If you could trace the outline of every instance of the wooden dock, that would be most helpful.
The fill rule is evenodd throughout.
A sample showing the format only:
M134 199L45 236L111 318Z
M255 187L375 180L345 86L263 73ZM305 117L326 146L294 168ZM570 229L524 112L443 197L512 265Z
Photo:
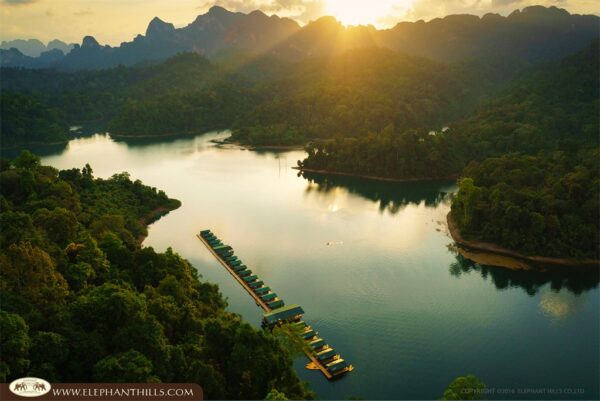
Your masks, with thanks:
M210 244L201 234L195 234L219 262L234 278L246 291L254 300L256 304L264 310L267 315L264 316L264 320L275 313L278 317L285 313L286 309L289 314L289 308L300 310L300 313L304 313L300 307L296 305L285 307L275 306L272 308L260 297L250 285L250 283L245 281ZM310 361L306 366L307 369L314 370L320 370L327 379L331 380L353 370L353 366L349 365L342 369L337 370L331 373L324 364L315 357L315 351L310 346L306 345L302 349ZM329 362L331 362L342 358L338 355L335 355ZM314 336L305 340L309 340L317 338L315 331ZM321 349L328 347L326 343ZM286 323L283 321L279 321L279 324ZM284 301L279 301L282 306ZM276 300L281 300L277 296ZM307 328L306 323L302 322Z
M313 370L314 368L315 367L323 373L328 380L332 380L334 376L314 357L312 350L304 346L303 350L305 354L311 361L310 363L306 365L306 368L309 369Z
M250 295L255 301L257 305L261 307L265 312L270 312L272 311L270 307L256 295L252 289L244 280L240 278L230 266L217 254L204 238L197 234L197 236L202 242L221 264L238 282Z

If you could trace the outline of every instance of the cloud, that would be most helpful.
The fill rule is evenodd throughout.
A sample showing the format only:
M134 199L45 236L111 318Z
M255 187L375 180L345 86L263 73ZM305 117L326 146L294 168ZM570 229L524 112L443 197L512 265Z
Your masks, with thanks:
M38 1L39 0L2 0L3 3L10 5L16 6L20 5L24 5L34 3Z

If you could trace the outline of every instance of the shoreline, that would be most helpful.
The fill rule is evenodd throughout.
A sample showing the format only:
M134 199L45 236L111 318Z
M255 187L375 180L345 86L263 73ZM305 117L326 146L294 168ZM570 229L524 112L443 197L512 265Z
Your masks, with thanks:
M501 247L501 246L491 243L469 240L463 238L454 220L449 211L447 218L448 230L453 240L458 244L470 250L482 252L492 255L497 255L512 258L518 261L524 262L533 267L575 268L598 268L600 265L600 260L588 259L580 259L560 258L541 256L528 256L513 250ZM499 258L496 260L501 262L499 267L514 269L514 264L510 265L509 263L503 262Z
M178 137L182 137L200 135L210 131L189 131L191 132L171 133L156 134L134 135L130 135L116 134L108 132L107 134L113 139L146 139L157 138Z
M33 142L7 147L0 147L0 151L7 151L21 149L27 149L27 147L32 147L30 146L38 147L49 146L66 145L74 138L70 138L70 139L64 141L52 142Z
M217 139L210 141L219 145L231 145L236 146L240 148L253 151L266 150L304 150L305 145L255 145L245 144L241 142L233 140L228 140L231 136L225 139L217 140Z
M448 181L455 180L460 176L454 175L443 177L411 177L401 178L373 176L369 175L347 173L341 172L336 172L327 170L323 170L311 169L299 167L294 166L290 168L303 172L312 173L326 175L333 175L350 177L367 179L372 180L390 182L408 182L431 181Z
M137 238L138 243L141 245L148 235L148 226L154 223L167 214L176 209L180 207L179 205L177 208L171 209L167 207L159 207L153 210L145 216L141 217L138 221L146 228L146 233L139 236Z
M302 145L246 145L240 144L240 146L245 146L247 149L252 150L304 150L304 146Z

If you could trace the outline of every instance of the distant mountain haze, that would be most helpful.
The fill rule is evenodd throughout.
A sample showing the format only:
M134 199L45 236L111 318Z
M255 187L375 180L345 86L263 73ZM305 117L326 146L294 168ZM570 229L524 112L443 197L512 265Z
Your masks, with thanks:
M66 54L73 48L74 44L68 44L60 40L56 39L49 41L47 45L36 39L30 39L26 40L20 39L5 41L0 42L0 49L8 50L12 48L15 48L25 56L34 57L39 57L43 53L52 50L57 49Z
M140 34L131 41L116 47L101 45L91 36L87 36L67 54L61 56L57 53L40 52L38 57L30 57L36 46L33 42L28 50L0 50L2 67L46 68L50 67L62 70L101 69L124 65L159 62L181 52L191 51L212 58L224 52L262 54L266 53L288 60L337 54L353 48L382 47L409 54L427 57L440 62L503 56L534 62L560 58L581 48L599 35L600 17L592 15L576 15L555 7L534 6L515 11L506 17L495 14L487 14L482 17L470 15L453 15L428 21L402 22L390 29L378 30L371 26L345 27L333 17L323 17L302 27L292 19L269 16L258 10L248 13L232 12L215 5L205 14L200 15L189 25L179 28L156 17L151 20L144 35Z

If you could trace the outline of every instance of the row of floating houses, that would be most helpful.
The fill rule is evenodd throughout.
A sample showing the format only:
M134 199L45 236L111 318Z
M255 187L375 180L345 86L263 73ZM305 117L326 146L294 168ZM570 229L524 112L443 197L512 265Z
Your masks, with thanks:
M302 320L303 310L299 305L285 305L284 301L236 256L231 246L225 244L213 233L209 230L204 230L199 233L198 237L221 263L236 279L253 298L260 307L265 311L262 323L264 328L272 328L278 325L289 324L293 326L294 332L298 332L305 341L304 351L311 361L306 367L320 370L328 379L332 379L352 370L353 366L346 361L329 345L318 334L313 328Z

